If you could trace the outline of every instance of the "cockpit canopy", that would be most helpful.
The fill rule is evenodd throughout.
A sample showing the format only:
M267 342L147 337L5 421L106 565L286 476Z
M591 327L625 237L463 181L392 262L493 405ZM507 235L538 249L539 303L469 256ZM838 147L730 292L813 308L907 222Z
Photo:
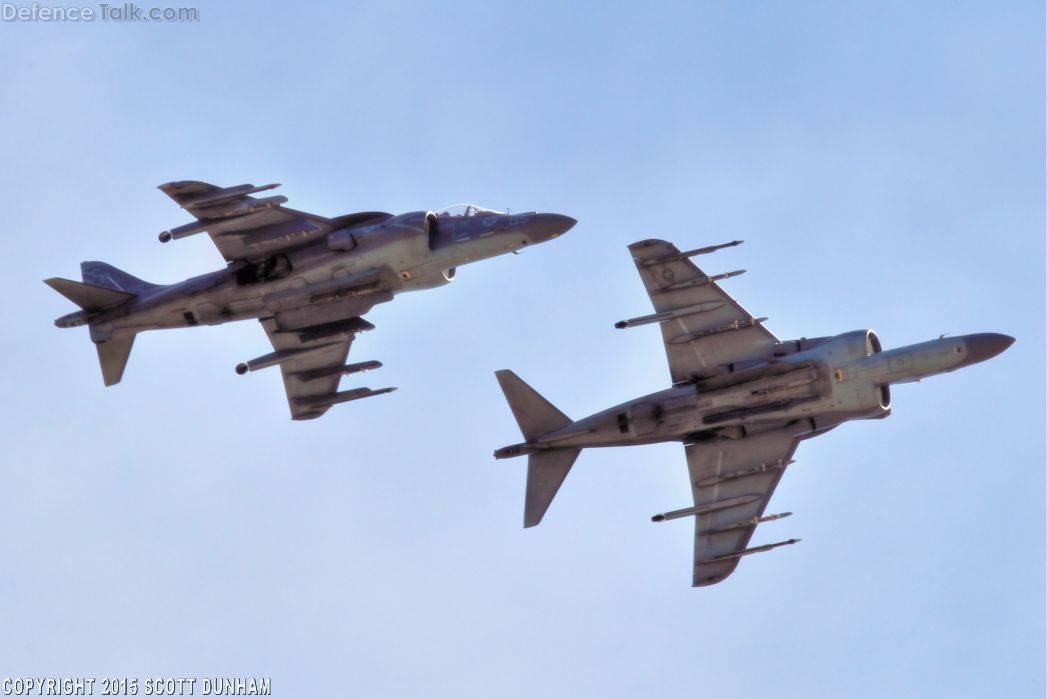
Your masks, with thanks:
M470 217L482 215L502 215L504 213L476 205L472 204L457 204L440 209L436 212L439 217Z

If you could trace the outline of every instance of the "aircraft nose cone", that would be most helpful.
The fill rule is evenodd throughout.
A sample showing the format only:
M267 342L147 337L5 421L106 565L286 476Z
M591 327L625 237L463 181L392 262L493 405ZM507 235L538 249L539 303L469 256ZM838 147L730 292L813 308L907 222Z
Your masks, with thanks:
M560 214L537 214L530 223L528 232L534 243L551 239L560 235L568 231L577 223L576 219Z
M1015 342L1015 338L1007 335L995 333L979 333L970 335L964 337L967 352L966 365L973 364L987 360L1003 352Z

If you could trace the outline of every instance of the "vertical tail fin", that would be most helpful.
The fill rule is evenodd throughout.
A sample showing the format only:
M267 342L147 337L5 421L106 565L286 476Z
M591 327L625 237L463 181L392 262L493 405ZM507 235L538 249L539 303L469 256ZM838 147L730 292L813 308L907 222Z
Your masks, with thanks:
M81 262L82 278L84 282L132 294L139 295L158 286L144 281L103 262L95 261Z
M569 448L554 448L535 451L529 455L524 520L524 527L533 527L540 523L579 454L581 449ZM571 424L574 422L511 371L502 370L495 373L497 378L525 439L531 441Z
M125 369L135 337L135 331L119 330L114 332L112 326L103 320L96 322L100 316L117 307L132 301L140 294L157 287L102 262L83 262L81 266L83 283L59 278L45 279L45 283L81 307L81 311L59 318L55 322L58 327L75 327L86 323L91 330L91 339L95 343L105 385L110 386L120 382Z

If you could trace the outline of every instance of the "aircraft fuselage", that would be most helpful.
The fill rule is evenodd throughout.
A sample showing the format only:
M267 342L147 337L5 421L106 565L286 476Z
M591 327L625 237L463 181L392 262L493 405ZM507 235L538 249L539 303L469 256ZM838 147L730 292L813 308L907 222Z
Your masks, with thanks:
M355 315L402 292L431 288L452 282L458 266L511 252L558 236L575 224L574 219L556 214L529 213L506 215L484 212L470 216L442 216L429 212L414 212L365 225L336 230L318 242L284 253L275 253L252 261L232 263L229 267L140 293L132 302L102 313L74 312L55 321L61 328L91 323L92 340L104 340L117 329L137 331L219 324L230 321L257 318L306 307L318 322Z
M889 384L918 381L930 375L952 371L998 354L1013 342L1009 336L985 333L938 339L883 352L873 331L857 331L830 338L802 352L761 362L728 374L701 379L631 400L575 422L532 442L506 447L496 452L497 458L507 458L544 449L626 446L671 441L695 442L718 437L738 438L767 426L779 426L792 421L806 421L805 433L824 432L848 420L885 418L890 413Z

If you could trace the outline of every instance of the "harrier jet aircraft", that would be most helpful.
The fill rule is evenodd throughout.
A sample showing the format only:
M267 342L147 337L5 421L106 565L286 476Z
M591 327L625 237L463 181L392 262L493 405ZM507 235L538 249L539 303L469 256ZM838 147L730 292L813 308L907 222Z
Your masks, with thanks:
M206 231L227 262L226 268L170 285L149 284L100 261L81 263L82 282L52 277L44 282L82 308L55 321L57 327L89 326L106 386L120 382L136 334L146 330L207 325L258 317L275 351L236 366L237 374L280 365L293 420L318 418L334 404L390 392L394 388L337 390L341 376L380 367L377 361L345 364L355 334L375 327L361 317L377 304L390 301L396 293L436 287L453 281L458 266L556 238L577 223L565 215L532 212L510 215L466 204L435 212L421 211L396 216L380 212L362 212L329 218L285 208L286 196L250 197L279 185L219 187L199 181L178 181L158 187L198 220L159 234L163 243Z
M719 583L733 572L741 557L798 542L794 539L747 548L757 524L785 517L792 513L764 514L772 494L801 440L822 434L849 420L885 418L890 414L890 384L916 381L989 359L1007 349L1015 340L1007 335L984 333L937 339L884 352L874 331L860 330L832 337L781 341L715 283L743 272L707 276L689 258L734 245L740 241L682 252L664 240L645 240L628 246L656 312L616 323L618 329L659 322L673 383L671 388L629 401L574 423L509 370L498 371L497 377L526 441L494 452L497 459L528 455L524 526L531 527L540 523L581 449L678 441L684 444L694 505L653 516L655 522L685 517L695 517L693 587Z

